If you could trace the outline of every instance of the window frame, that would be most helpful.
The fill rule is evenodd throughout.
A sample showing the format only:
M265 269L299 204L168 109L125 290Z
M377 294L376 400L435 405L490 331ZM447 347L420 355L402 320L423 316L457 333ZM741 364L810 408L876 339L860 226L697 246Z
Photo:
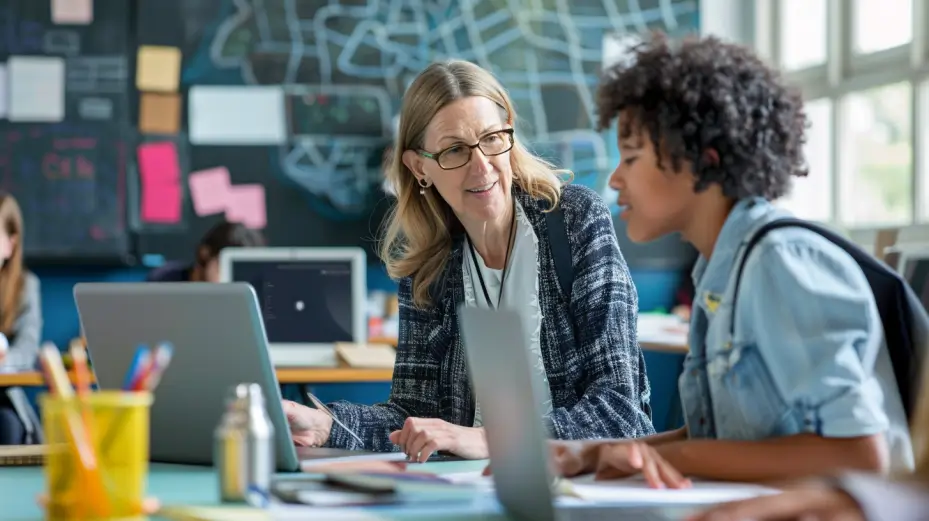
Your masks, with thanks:
M831 219L826 223L845 230L855 239L865 242L885 225L847 225L838 219L841 214L842 172L845 168L843 155L839 151L847 136L843 135L846 98L851 93L901 82L911 83L912 129L912 211L909 223L900 226L902 235L911 236L916 240L929 240L929 210L923 200L923 189L929 197L929 151L918 145L929 142L929 21L929 3L925 0L911 0L913 12L912 27L913 38L910 44L863 55L856 54L854 46L855 10L854 0L826 0L826 63L794 71L783 70L784 77L792 84L800 88L807 100L830 98L833 104L831 123L832 200ZM754 0L752 44L760 55L771 63L780 66L780 46L782 0Z

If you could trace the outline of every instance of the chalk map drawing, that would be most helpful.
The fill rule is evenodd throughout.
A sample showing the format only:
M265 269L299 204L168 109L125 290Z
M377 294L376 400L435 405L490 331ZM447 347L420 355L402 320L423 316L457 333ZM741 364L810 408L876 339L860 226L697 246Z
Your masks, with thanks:
M378 160L391 141L402 92L416 74L435 59L454 58L470 60L492 70L512 95L520 119L519 136L535 151L575 173L575 181L602 191L614 161L615 146L610 135L594 131L595 105L594 95L603 56L604 36L611 34L639 34L657 28L676 36L695 31L698 23L698 0L234 0L228 16L222 20L207 48L213 67L239 70L244 84L281 84L285 88L290 123L288 144L278 149L275 160L280 171L312 196L322 198L345 215L362 215L373 190L380 190L383 178Z

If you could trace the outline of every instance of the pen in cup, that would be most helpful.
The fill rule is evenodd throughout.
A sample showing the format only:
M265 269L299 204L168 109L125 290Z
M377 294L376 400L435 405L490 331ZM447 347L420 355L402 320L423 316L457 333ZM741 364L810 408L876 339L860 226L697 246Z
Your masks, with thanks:
M56 395L63 401L64 417L75 454L85 475L84 481L88 484L87 493L94 499L90 503L98 509L96 514L105 518L109 512L109 504L102 475L99 467L96 453L86 425L71 402L74 398L74 392L63 364L60 352L57 347L47 342L40 349L40 363L47 380L52 394Z

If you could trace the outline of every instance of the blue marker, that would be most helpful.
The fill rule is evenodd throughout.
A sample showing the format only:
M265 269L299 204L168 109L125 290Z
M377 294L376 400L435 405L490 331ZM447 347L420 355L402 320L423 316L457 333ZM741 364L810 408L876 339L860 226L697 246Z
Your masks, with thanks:
M151 354L148 348L145 344L140 344L136 351L125 378L122 388L125 391L131 391L137 374L140 369L146 365Z

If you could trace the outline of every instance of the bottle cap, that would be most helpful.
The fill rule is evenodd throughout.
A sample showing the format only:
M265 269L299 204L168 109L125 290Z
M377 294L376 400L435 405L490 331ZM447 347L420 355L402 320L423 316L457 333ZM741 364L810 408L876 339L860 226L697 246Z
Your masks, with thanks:
M255 383L240 383L233 388L230 399L231 402L237 402L250 405L264 405L264 398L262 390L259 384Z

